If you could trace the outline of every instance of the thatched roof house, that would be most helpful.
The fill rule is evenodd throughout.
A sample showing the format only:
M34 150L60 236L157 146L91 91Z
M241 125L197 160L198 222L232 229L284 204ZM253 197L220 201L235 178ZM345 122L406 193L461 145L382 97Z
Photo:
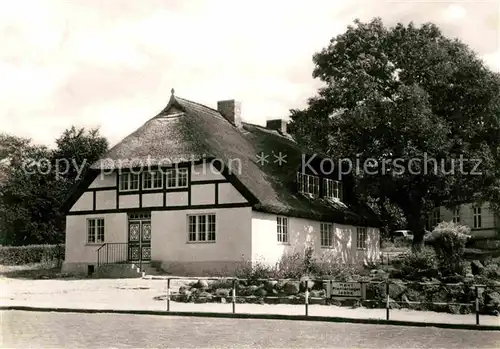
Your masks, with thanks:
M230 271L244 262L264 261L275 264L283 254L313 244L319 254L328 251L347 263L378 259L379 219L368 206L356 198L349 175L337 181L338 169L329 173L317 173L323 158L303 151L286 130L286 121L270 120L265 127L244 123L241 118L241 105L233 100L219 101L216 109L178 97L173 94L164 109L108 151L91 169L67 201L65 270L82 272L84 267L91 270L102 263L155 261L172 273L199 274L201 270ZM208 173L199 170L209 168L216 169Z
M105 170L152 166L216 159L221 160L227 168L231 162L232 172L240 190L244 191L256 210L278 214L358 225L379 226L379 220L366 204L359 203L348 186L344 187L348 193L344 202L312 197L297 192L297 173L301 168L302 156L306 154L286 131L286 123L279 120L269 120L267 128L242 122L240 115L226 117L218 110L172 95L170 101L162 111L116 145L100 160L91 166L95 170ZM281 152L286 162L278 163L276 158ZM261 154L267 155L265 163L258 163ZM219 102L219 110L224 102L230 105L234 101ZM240 164L242 168L234 168Z

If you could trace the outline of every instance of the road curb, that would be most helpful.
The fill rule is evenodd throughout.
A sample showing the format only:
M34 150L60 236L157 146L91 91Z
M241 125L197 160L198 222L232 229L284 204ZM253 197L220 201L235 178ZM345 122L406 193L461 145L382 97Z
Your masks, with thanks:
M237 313L193 312L160 311L148 310L125 310L103 309L60 308L21 306L0 306L0 310L14 310L23 311L46 312L75 313L83 313L94 314L98 313L119 314L142 315L177 316L199 317L220 318L255 319L276 320L311 321L325 322L342 323L370 324L421 327L430 327L450 329L476 330L489 331L500 331L500 326L486 325L460 324L440 323L418 322L395 320L369 319L360 319L340 317L313 316L297 315L265 314Z

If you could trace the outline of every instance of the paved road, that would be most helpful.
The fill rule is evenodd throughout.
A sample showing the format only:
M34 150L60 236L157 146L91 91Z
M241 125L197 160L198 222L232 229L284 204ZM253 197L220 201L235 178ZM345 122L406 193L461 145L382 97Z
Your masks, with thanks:
M2 348L120 348L180 348L349 348L500 348L500 332L494 332L408 327L381 325L343 324L331 323L275 320L202 318L138 315L54 313L14 311L1 311L0 315L2 320Z

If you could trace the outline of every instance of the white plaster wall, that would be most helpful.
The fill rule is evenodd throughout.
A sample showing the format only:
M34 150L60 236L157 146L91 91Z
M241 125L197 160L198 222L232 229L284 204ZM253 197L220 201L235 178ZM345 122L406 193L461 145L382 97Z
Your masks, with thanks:
M96 210L116 209L116 190L111 190L107 191L96 191Z
M166 206L187 206L188 204L188 193L187 191L185 192L167 192L166 195Z
M138 208L139 206L139 197L138 193L133 195L119 195L119 207L120 209L127 208Z
M219 209L197 210L152 211L152 260L159 261L189 262L234 261L251 260L251 207L229 208ZM216 213L216 242L194 243L188 242L187 214Z
M289 235L289 243L285 244L277 242L277 226L276 219L277 215L255 211L252 211L252 257L253 261L258 261L272 265L278 262L283 254L290 254L296 252L303 252L307 246L311 246L314 250L314 257L320 259L334 261L351 264L356 264L365 262L378 260L379 256L379 233L378 229L372 228L367 228L368 241L366 250L356 250L356 227L353 226L343 225L333 223L334 236L332 246L328 248L321 247L320 221L309 220L300 218L288 217Z
M191 205L196 205L215 204L215 184L204 184L200 185L191 185Z
M105 230L105 242L127 242L127 217L126 213L113 213L109 214L72 215L66 217L66 232L65 263L97 263L97 250L103 243L93 244L87 244L87 218L104 218Z
M193 165L191 169L191 180L194 181L201 181L206 180L204 181L215 180L222 180L226 178L219 172L219 171L209 164L200 164L196 165Z
M117 176L116 172L110 173L112 174L101 173L96 177L89 187L90 188L112 187L116 187L116 176Z
M460 223L469 226L471 229L471 234L477 236L493 236L497 233L495 232L496 224L495 216L494 212L489 209L489 204L490 203L486 202L481 205L482 216L481 214L482 226L477 230L474 229L473 209L474 205L469 203L470 204L464 204L460 206ZM453 211L445 208L446 207L440 207L440 212L441 220L448 222L453 220Z
M231 183L219 183L218 186L218 202L222 204L231 203L246 203L247 201Z
M156 193L144 194L143 192L142 199L142 206L145 207L162 207L163 205L163 193Z
M368 235L366 246L368 247L365 249L356 249L356 260L359 262L363 262L364 264L369 263L374 263L380 259L380 233L378 228L367 228L367 237ZM357 239L356 231L354 228L354 238ZM355 240L353 245L354 249L357 245Z
M84 192L75 203L70 210L70 211L74 212L75 211L82 211L93 210L93 192Z

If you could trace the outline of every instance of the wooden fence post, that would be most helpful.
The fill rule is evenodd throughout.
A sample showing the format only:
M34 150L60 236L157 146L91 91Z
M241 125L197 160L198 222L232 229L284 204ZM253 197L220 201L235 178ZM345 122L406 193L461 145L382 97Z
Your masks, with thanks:
M167 278L167 290L166 294L167 306L167 311L170 311L170 278Z
M477 286L475 286L475 306L476 321L476 325L478 325L480 324L479 313L479 287Z
M235 313L236 295L236 279L233 279L232 290L232 311L233 315Z
M305 316L308 316L308 311L309 299L308 280L305 280Z
M389 320L390 318L389 311L390 313L390 304L389 287L389 280L387 280L386 285L386 320Z

